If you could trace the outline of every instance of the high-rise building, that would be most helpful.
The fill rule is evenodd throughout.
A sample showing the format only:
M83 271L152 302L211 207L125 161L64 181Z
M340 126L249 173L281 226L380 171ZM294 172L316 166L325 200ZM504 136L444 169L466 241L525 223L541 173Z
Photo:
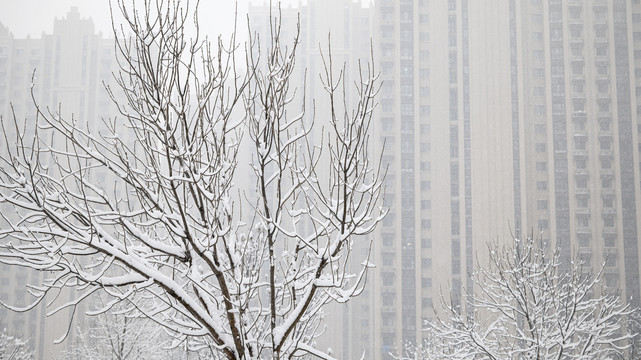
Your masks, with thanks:
M521 170L520 191L523 200L517 210L523 219L539 220L539 226L562 251L566 259L576 252L595 268L606 262L605 279L607 286L621 289L623 297L638 306L640 302L639 248L641 191L639 153L641 123L639 110L641 90L641 6L638 1L579 1L539 1L513 2L510 9L512 45L514 74L513 87L521 94L513 94L513 120L521 126L519 144Z
M641 8L639 1L536 0L492 2L461 0L380 0L376 2L376 57L381 66L383 79L379 125L380 140L386 144L385 160L391 164L387 182L389 204L392 211L381 228L376 250L379 257L375 287L373 320L377 325L370 358L384 359L389 351L400 351L404 343L421 341L422 320L430 318L442 295L457 302L475 290L469 276L477 259L482 263L487 253L486 243L495 239L508 240L512 234L526 234L532 231L545 242L560 248L565 262L575 253L596 270L605 262L605 282L609 287L621 289L623 297L639 305L639 206L641 202L640 160L641 100Z
M483 255L486 241L509 234L510 221L514 218L512 148L509 100L509 38L503 39L502 3L476 4L475 14L467 1L383 0L376 2L377 52L383 79L379 124L380 141L385 144L385 161L391 165L387 178L387 197L391 211L381 228L376 250L379 256L374 299L375 317L378 323L370 358L386 358L389 351L401 351L405 343L420 343L423 322L431 317L442 296L460 303L463 295L473 291L470 274L476 257Z
M95 33L93 22L89 19L82 18L76 8L72 8L65 18L55 20L52 34L44 34L39 38L15 39L10 30L0 24L0 111L9 142L8 146L13 146L14 133L13 112L19 124L26 120L27 129L33 129L36 119L36 112L31 93L43 112L74 118L89 125L98 123L115 114L113 105L103 86L102 81L109 82L116 67L113 39L109 39ZM47 310L44 301L28 313L15 313L0 306L0 326L6 327L9 333L29 340L29 344L35 349L37 359L48 359L60 354L65 345L54 345L54 341L62 336L67 330L72 314L66 310L51 317L46 317ZM25 306L34 299L26 292L25 284L38 284L42 277L40 273L23 268L0 265L0 300L11 305ZM70 299L74 294L64 289L59 299ZM0 152L5 153L6 148L3 140ZM81 316L83 309L79 308L75 317ZM12 209L1 209L6 215Z

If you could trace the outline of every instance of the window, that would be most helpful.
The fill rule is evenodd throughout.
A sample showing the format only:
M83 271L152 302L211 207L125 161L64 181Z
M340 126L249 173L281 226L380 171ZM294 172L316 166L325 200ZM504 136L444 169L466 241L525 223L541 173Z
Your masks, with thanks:
M394 262L394 253L386 252L384 253L382 253L382 264L386 266L392 266Z
M546 200L537 200L537 209L540 210L547 210L548 206L548 201Z
M609 267L615 267L617 262L616 263L617 256L616 258L616 254L607 254L606 257L605 265Z
M533 50L532 57L536 60L540 60L544 59L544 54L543 50Z
M392 233L383 233L382 236L383 245L386 246L392 246L393 244L394 238L394 234Z
M615 226L615 218L614 214L603 214L603 223L604 227L609 228L610 228Z
M575 177L576 187L582 189L583 189L587 188L588 180L588 176L586 175L578 175Z
M432 209L431 208L431 200L421 200L421 209L426 210Z
M603 235L604 245L607 247L613 247L616 245L617 237L615 233L604 233Z
M535 133L541 134L546 132L546 129L545 124L535 124Z
M383 226L388 227L390 227L394 225L394 213L390 212L385 217L383 220Z
M610 118L606 117L601 117L603 118L599 118L599 129L602 131L609 131L610 129L611 122Z
M394 282L394 273L392 272L383 272L382 275L382 280L383 286L393 286Z
M402 158L401 161L401 170L405 172L405 171L412 172L414 171L414 164L412 159L410 158Z
M429 69L420 69L419 74L421 82L425 82L429 80Z
M571 27L570 30L570 36L574 38L580 38L582 33L582 28L580 27Z
M589 214L577 214L576 216L577 226L582 227L589 227L589 218L590 218Z
M390 97L393 96L394 88L393 83L391 82L385 82L382 86L382 94L386 96L386 97Z
M538 220L538 229L542 230L544 229L548 229L549 227L549 221L545 219L540 219L542 220Z
M422 289L423 288L431 288L432 286L432 279L427 277L423 277L421 280Z
M543 96L544 94L544 88L542 87L534 87L533 90L533 95L536 96Z
M421 261L421 267L424 269L430 269L432 265L432 259L430 258L422 258Z
M542 32L533 32L532 35L532 40L537 41L542 41L543 39L543 37Z
M576 100L573 102L574 110L575 112L580 113L584 113L585 111L585 102L581 100Z
M421 222L421 228L425 230L431 228L431 219L422 219Z
M547 190L547 182L545 181L537 181L536 184L537 190Z
M583 64L581 63L573 63L572 66L572 74L575 75L581 75L583 71Z
M390 44L384 44L386 45L382 45L382 56L386 57L393 56L394 52L394 46ZM384 70L389 71L391 71L391 67L389 66Z
M577 194L576 197L577 207L582 208L587 208L588 206L589 199L589 195L587 194Z
M576 158L575 161L575 167L578 169L586 169L587 167L587 159L585 158Z
M422 238L421 241L421 247L424 248L431 248L432 246L432 240L429 238Z
M602 94L607 93L609 88L609 84L606 82L598 82L597 85L597 91Z
M581 8L579 7L570 7L569 11L571 19L580 19L581 13Z
M546 144L544 143L537 143L536 142L535 147L536 152L541 153L546 151Z
M383 306L394 306L394 301L395 297L393 293L388 292L384 292L382 297L383 301L382 300Z
M393 110L393 104L391 100L384 99L381 101L382 105L382 111L385 112L392 112Z
M579 244L580 247L589 247L590 245L590 234L588 233L579 233L578 232L577 237Z
M544 69L540 68L535 68L534 70L533 68L533 73L534 77L539 78L543 78L545 76L545 72Z
M608 194L604 194L606 195L602 195L603 208L606 209L610 209L614 207L614 195Z
M433 303L432 298L422 298L422 300L421 304L423 308L431 308L433 307Z
M419 32L419 41L422 43L426 43L428 42L430 37L429 32L424 31L420 31L422 32Z
M546 171L547 169L547 163L545 162L536 162L536 170L539 171Z
M573 119L574 121L574 128L576 132L585 132L585 123L586 123L585 119L580 117L577 117Z
M414 114L413 110L414 110L413 104L409 103L402 103L401 106L401 114L404 115L412 115Z
M618 287L618 275L615 273L609 273L605 275L605 283L607 288L613 289Z
M413 95L413 87L410 85L402 85L401 88L401 96L406 97L412 97Z

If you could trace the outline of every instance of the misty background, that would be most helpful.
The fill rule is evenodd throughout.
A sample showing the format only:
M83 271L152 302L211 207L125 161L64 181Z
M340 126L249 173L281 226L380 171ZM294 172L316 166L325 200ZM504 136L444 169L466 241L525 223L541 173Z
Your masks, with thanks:
M346 305L332 305L326 309L326 331L318 346L343 359L358 358L364 350L366 359L391 359L391 353L431 338L422 329L448 304L465 307L467 295L480 293L471 273L491 260L488 242L499 247L530 235L544 248L559 248L563 271L568 269L575 256L588 271L603 272L602 284L634 307L640 305L641 163L641 5L639 0L500 0L370 0L282 1L283 38L292 39L300 12L301 37L293 83L306 87L306 107L310 111L324 94L317 74L323 70L321 51L326 48L327 32L331 29L336 63L346 63L348 83L356 80L355 65L373 55L381 86L371 130L372 148L386 167L384 208L390 213L367 239L372 241L371 260L377 267L370 271L364 293ZM92 84L79 86L81 58L72 58L60 72L61 86L52 86L55 71L44 68L36 87L39 95L52 102L61 99L65 111L73 112L97 99L94 112L85 111L84 116L108 116L112 111L100 84L115 69L110 46L113 37L108 1L0 1L0 46L15 52L0 54L0 97L3 115L7 117L10 101L16 102L19 117L33 115L28 93L32 65L38 56L51 56L53 50L41 50L36 39L51 35L58 18L60 40L73 39L78 27L89 37L98 55L91 68ZM251 28L261 33L269 32L269 1L200 1L199 12L201 31L211 39L232 34L235 6L238 10L238 42L247 39L246 14L251 11ZM19 317L4 310L0 318L12 316L8 329L20 329L44 359L48 350L58 354L68 345L52 346L66 317L44 326L43 311ZM4 271L0 295L22 302L27 295L13 288L39 277L19 271ZM370 255L368 246L354 247L355 261ZM72 40L60 47L67 56L77 49ZM321 125L326 114L320 99L316 111ZM94 23L94 34L89 34L88 18Z

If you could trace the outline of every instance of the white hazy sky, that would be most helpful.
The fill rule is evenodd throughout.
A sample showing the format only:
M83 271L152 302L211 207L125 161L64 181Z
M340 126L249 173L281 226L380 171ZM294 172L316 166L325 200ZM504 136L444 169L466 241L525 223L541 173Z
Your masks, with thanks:
M102 31L105 36L109 37L111 33L111 28L109 10L109 0L0 0L0 23L9 28L15 38L23 38L27 36L34 38L40 37L43 31L50 34L53 30L53 22L55 18L65 17L71 7L77 7L82 18L92 17L97 31ZM200 13L200 24L207 35L228 34L233 26L233 16L236 2L232 0L201 0L199 5ZM239 21L242 18L243 26L248 3L259 4L267 3L268 0L238 0ZM298 4L299 0L284 0L283 6ZM196 3L193 0L189 3Z

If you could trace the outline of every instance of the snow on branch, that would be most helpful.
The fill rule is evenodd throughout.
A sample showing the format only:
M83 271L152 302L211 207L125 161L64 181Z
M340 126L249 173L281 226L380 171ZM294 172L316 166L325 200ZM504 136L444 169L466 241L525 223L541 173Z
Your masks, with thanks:
M581 260L574 258L569 263L569 268L564 267L558 249L553 249L531 236L516 239L508 246L500 246L496 243L489 245L489 264L485 266L478 265L474 274L475 294L468 294L464 306L443 301L444 310L437 312L435 320L426 323L425 336L428 340L419 346L407 348L404 359L467 359L474 358L497 359L592 359L629 358L632 351L631 344L639 342L637 328L628 323L627 318L638 318L639 310L629 308L622 300L618 291L606 287L603 280L605 265L596 273L591 273Z

